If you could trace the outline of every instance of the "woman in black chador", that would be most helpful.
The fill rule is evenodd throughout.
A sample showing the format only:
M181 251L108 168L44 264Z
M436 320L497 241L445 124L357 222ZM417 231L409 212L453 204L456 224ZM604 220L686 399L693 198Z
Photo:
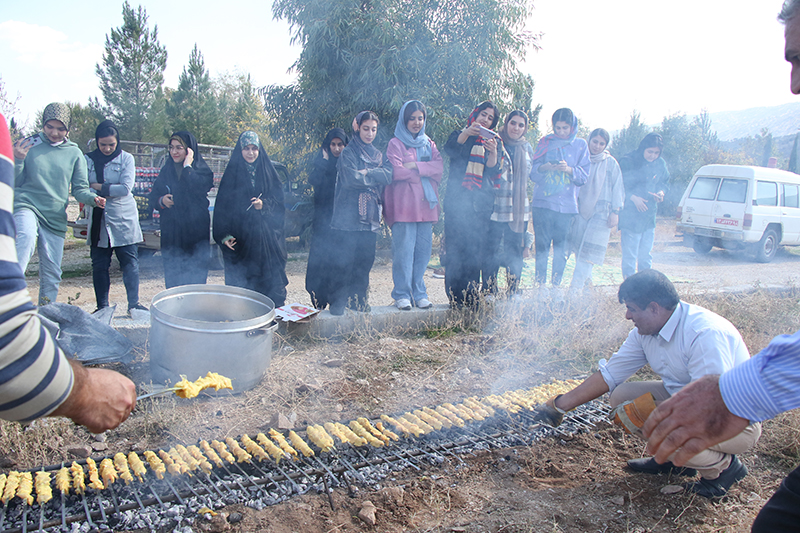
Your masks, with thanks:
M331 302L330 297L333 287L340 282L331 275L331 258L338 252L332 237L331 223L337 174L337 164L340 156L347 143L347 137L343 128L335 128L330 130L323 141L321 149L315 157L313 169L309 175L308 181L314 188L314 216L312 228L312 235L306 277L306 289L317 309L324 309Z
M149 196L151 206L160 211L161 250L164 266L166 288L189 284L206 284L210 252L209 229L210 224L209 205L207 194L213 185L213 173L200 154L196 137L187 131L177 131L171 137L169 143L169 158L162 168Z
M221 180L215 205L213 234L216 242L220 244L223 253L226 285L238 286L256 291L267 296L279 307L285 305L287 280L285 270L287 257L284 236L284 223L285 211L282 185L274 168L255 132L248 131L241 134Z

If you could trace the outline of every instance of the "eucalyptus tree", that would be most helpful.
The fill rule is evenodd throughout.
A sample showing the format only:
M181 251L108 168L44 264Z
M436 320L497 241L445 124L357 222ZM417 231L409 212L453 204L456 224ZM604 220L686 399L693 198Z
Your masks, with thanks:
M423 0L416 2L397 0L274 0L273 15L289 22L292 28L292 42L301 45L303 50L293 67L298 76L296 83L286 86L267 86L262 91L272 123L273 138L284 146L284 159L292 158L316 148L328 129L335 126L344 127L348 132L354 115L365 109L376 111L382 122L376 143L382 147L391 138L398 111L407 99L423 100L428 109L428 134L441 146L452 129L463 127L470 112L482 100L491 99L507 110L514 106L531 110L532 78L523 74L518 67L528 51L537 46L538 38L525 30L525 22L531 13L532 2L524 0Z

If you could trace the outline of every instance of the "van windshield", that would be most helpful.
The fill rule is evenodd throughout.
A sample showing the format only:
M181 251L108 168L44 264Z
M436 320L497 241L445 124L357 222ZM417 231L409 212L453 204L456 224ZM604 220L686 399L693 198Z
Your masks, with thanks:
M747 185L747 180L725 178L721 186L717 200L720 201L736 203L746 203Z
M712 200L715 198L720 179L718 178L702 177L698 177L695 182L689 195L690 199Z

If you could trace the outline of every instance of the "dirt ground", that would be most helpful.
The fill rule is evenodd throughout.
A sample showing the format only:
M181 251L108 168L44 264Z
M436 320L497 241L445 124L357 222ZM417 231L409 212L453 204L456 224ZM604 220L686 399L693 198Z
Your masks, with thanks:
M644 444L607 424L568 440L553 438L529 447L517 447L463 456L464 464L451 460L421 472L407 469L384 481L381 489L364 487L338 488L332 493L333 509L325 495L310 493L259 511L239 505L227 507L212 521L198 520L193 531L302 533L380 531L454 533L748 531L755 515L797 459L798 419L784 418L767 424L761 443L741 458L751 473L719 503L683 493L661 493L664 487L686 481L680 478L635 474L625 469L625 460L644 455ZM476 330L470 323L453 322L447 329L364 336L337 342L277 338L273 358L264 381L255 389L236 396L181 401L169 396L141 403L126 423L102 436L104 453L149 449L262 431L274 425L277 415L296 416L296 429L313 423L371 417L524 387L531 387L550 380L586 376L600 357L609 357L631 328L611 293L556 320L526 306L515 316ZM770 265L755 264L748 256L717 250L703 257L677 244L673 221L660 221L654 267L681 281L678 291L696 297L723 287L751 288L795 285L800 256L783 249ZM97 444L96 438L64 421L48 421L18 433L8 425L0 427L6 464L26 469L63 460L68 446ZM763 292L744 303L736 298L720 303L719 312L727 306L753 354L774 336L799 327L797 295L778 298ZM60 301L71 301L90 312L95 308L86 246L72 241L66 255ZM383 254L371 272L371 305L391 305L391 264ZM309 302L304 290L305 254L293 253L288 265L289 301ZM142 303L164 289L159 256L142 260ZM149 383L148 354L137 353L132 365L120 369L139 385ZM112 296L120 315L126 310L121 278L115 262ZM426 280L434 303L446 303L442 279L431 278L429 270ZM368 499L376 506L376 524L370 527L356 515ZM753 316L772 312L777 318L766 327L745 312L751 305ZM619 265L618 246L612 244L606 265ZM211 273L210 283L223 283L222 271ZM34 298L37 292L36 276L27 277ZM242 520L231 524L225 519L240 513Z

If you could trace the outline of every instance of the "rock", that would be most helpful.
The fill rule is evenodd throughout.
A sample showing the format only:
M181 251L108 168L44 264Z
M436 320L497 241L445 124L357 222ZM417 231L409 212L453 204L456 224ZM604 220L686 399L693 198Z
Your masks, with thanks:
M345 359L329 359L327 360L322 362L323 365L332 368L336 368L341 367L345 363Z
M464 533L466 532L466 528L462 527L453 527L449 530L453 533Z
M72 446L67 448L67 453L75 457L82 458L86 458L90 456L92 449L88 446Z
M369 381L365 379L361 378L355 380L355 383L360 386L368 387L369 385Z
M276 426L277 424L278 429L285 430L293 429L293 424L289 418L282 414L278 414Z
M470 369L466 367L457 372L460 374L465 375L467 375L471 373Z
M306 382L300 382L296 388L296 392L301 394L308 393L315 393L324 390L324 385L321 381L317 379L313 379L312 381Z
M390 487L381 491L386 500L398 505L402 504L404 499L405 492L402 487Z
M680 485L668 485L661 488L660 491L663 494L675 494L680 493L684 491L684 487Z
M242 513L236 512L232 512L228 518L228 522L232 524L235 523L242 521L243 517Z
M231 529L230 523L229 525L224 514L220 514L213 517L205 528L207 532L214 533L220 533Z
M94 435L94 438L96 442L106 442L107 438L107 436L105 432L103 433L102 433Z
M16 466L16 461L11 458L4 456L0 458L0 468L5 469L10 469Z
M108 445L104 442L93 442L91 446L93 450L97 452L101 452L106 450L108 449Z
M612 504L619 506L623 505L625 501L623 496L619 496L615 497L610 500Z
M364 501L360 510L357 516L370 526L374 526L376 523L376 508L372 502L368 500Z

